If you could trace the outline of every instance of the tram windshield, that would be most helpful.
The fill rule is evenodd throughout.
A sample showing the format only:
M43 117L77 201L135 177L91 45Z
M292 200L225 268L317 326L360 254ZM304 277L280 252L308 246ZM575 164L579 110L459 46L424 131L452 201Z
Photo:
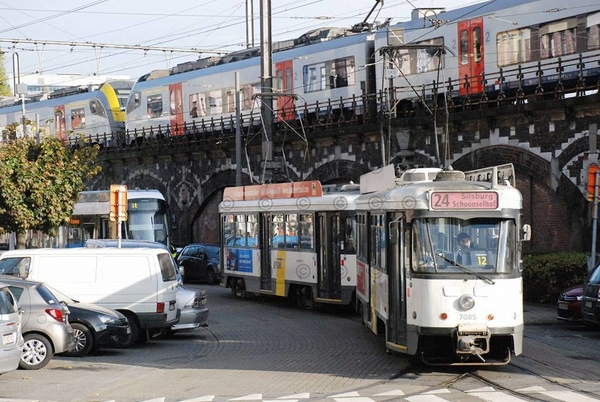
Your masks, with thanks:
M516 228L514 220L490 219L474 219L466 220L454 218L430 218L413 220L412 231L412 269L417 272L438 273L469 273L476 274L509 273L517 269L516 252Z
M168 214L166 201L153 198L137 198L133 200L129 200L128 219L123 226L123 238L128 239L154 241L168 245Z

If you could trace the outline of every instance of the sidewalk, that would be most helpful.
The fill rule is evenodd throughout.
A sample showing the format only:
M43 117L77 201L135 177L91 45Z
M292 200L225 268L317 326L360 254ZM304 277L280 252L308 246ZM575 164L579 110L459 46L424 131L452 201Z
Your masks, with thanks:
M557 316L556 306L551 304L545 304L527 303L527 301L524 305L524 319L525 325L532 324L540 325L547 324L554 324L558 323Z

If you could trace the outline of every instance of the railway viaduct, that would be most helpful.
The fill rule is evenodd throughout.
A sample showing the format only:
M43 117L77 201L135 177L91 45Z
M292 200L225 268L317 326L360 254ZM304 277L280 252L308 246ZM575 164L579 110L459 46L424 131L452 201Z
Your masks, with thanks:
M432 109L437 117L423 108L412 106L392 115L371 113L360 115L335 113L331 105L322 107L328 112L310 121L296 121L295 125L277 124L274 135L272 182L308 180L319 180L324 184L358 182L360 175L389 163L411 166L435 166L438 158L460 171L513 162L517 175L517 186L524 195L524 219L533 226L533 236L525 251L529 252L589 250L591 246L591 208L586 199L587 165L598 161L597 138L600 121L600 95L578 93L569 98L559 94L499 101L465 102ZM222 200L222 188L235 185L236 169L235 135L211 121L212 132L197 135L143 142L139 145L102 150L99 157L102 173L86 185L88 190L105 189L112 183L126 184L131 188L158 188L167 197L174 220L173 240L175 244L218 241L218 203ZM262 138L261 131L248 129L243 132L242 184L258 183L263 179Z

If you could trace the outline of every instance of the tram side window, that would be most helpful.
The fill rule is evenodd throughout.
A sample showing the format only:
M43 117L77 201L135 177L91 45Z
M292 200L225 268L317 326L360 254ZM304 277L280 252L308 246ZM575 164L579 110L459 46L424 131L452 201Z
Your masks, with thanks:
M386 234L385 229L385 219L383 214L375 214L371 216L371 248L372 252L371 257L371 265L376 266L381 268L385 267L386 263L385 258L385 249L386 245L385 238Z
M368 239L367 234L366 214L358 214L357 219L358 233L357 231L358 256L359 256L366 260L367 256L367 249L368 251L367 242Z
M300 242L300 250L312 250L314 247L314 234L313 219L311 214L299 214L298 227L298 234Z
M236 215L236 221L235 242L236 246L246 247L246 216L244 215Z
M298 238L297 234L298 228L298 219L297 214L285 214L286 220L286 233L285 242L286 244L285 249L298 249Z
M531 30L528 28L505 31L498 33L496 37L497 59L497 65L500 67L528 62L531 60Z
M596 13L588 16L587 19L587 49L590 50L600 49L600 13Z
M235 246L235 223L233 215L223 215L223 237L222 242L228 246Z
M259 247L259 235L258 230L259 232L258 216L255 214L251 214L247 216L247 229L246 227L247 235L247 247Z
M344 227L345 233L344 246L343 248L345 253L353 254L356 253L356 220L352 217L346 217L344 221Z
M272 231L271 244L272 248L285 248L285 235L284 218L283 214L273 214L271 217L271 225Z

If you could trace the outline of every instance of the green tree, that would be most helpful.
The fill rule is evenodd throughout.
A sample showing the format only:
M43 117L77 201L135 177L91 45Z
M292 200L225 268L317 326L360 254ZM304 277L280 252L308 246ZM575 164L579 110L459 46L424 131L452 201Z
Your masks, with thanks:
M101 168L95 164L99 150L99 146L85 146L73 148L58 139L50 137L39 143L29 138L16 139L0 146L0 230L4 232L15 232L17 236L17 248L25 248L25 230L37 230L53 236L57 227L65 223L65 220L71 216L78 193L84 189L84 181L100 173Z
M4 68L5 53L0 49L0 96L10 96L12 95L8 80L6 73L5 66Z

